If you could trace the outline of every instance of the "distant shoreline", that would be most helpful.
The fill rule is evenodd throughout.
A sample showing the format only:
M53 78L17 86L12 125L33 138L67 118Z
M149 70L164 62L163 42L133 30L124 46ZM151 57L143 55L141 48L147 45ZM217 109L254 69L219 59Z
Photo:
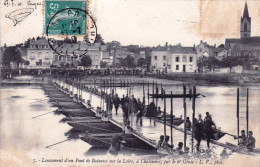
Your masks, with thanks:
M171 81L175 81L177 85L185 84L200 85L232 85L245 86L256 85L260 84L260 75L254 74L212 74L206 73L208 74L202 73L203 74L195 73L170 73L166 74L149 74L137 76L135 75L116 75L96 76L92 75L92 76L85 77L82 81L84 80L84 82L91 81L95 78L97 78L96 79L101 77L102 79L106 78L108 81L110 78L110 76L114 77L119 80L116 81L119 82L122 80L126 80L130 82L133 80L136 82L145 81L143 82L151 81L150 84L152 84L153 79L159 79ZM0 81L1 86L14 85L28 85L35 84L39 85L40 84L47 83L47 78L52 78L56 76L52 75L40 75L38 76L34 76L33 75L31 79L22 79L24 80L17 79L11 78L13 79L4 79ZM42 77L45 77L44 82L42 82ZM158 84L160 84L160 80ZM165 84L167 83L162 83Z

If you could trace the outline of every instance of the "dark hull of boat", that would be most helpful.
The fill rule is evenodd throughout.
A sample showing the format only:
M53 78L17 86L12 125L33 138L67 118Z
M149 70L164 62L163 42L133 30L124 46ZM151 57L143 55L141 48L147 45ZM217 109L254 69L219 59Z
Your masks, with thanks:
M81 137L81 139L89 144L93 147L98 148L102 148L107 149L110 147L113 135L113 132L112 134L94 135L88 135ZM155 148L151 146L134 136L135 135L129 134L125 134L124 136L121 132L120 136L122 136L124 141L126 142L124 145L125 148L134 149L135 149L154 150Z
M60 108L73 109L86 109L86 107L82 105L77 104L65 105L66 104L62 105L57 105L59 104L55 105L53 105Z
M73 117L94 117L95 115L96 114L90 111L82 111L78 110L72 111L63 110L65 111L60 111L58 112L68 117L70 116Z
M50 98L49 101L54 102L70 102L73 100L70 98L64 97L66 98Z
M122 129L119 127L109 122L93 123L75 123L69 122L71 123L67 123L71 126L76 129L80 131L86 132L87 131L89 133L110 133L114 132L115 133L122 132Z
M181 94L149 94L150 97L155 98L165 98L163 97L168 98L185 98L183 97L188 98L192 98L193 96L194 95L186 94L187 95ZM197 97L201 94L196 94L195 98L196 97Z
M176 126L180 126L184 121L183 119L179 118L174 118L172 124L172 125ZM164 119L162 118L155 118L156 121L162 123L164 123ZM166 124L170 126L171 122L171 120L166 118Z
M99 119L100 121L100 118L94 117L65 117L62 119L64 122L75 121L82 121L92 119Z
M48 97L53 98L60 98L69 97L69 95L63 93L61 94L47 94Z
M102 120L99 118L87 118L89 119L79 120L70 121L66 122L69 124L70 123L102 123Z

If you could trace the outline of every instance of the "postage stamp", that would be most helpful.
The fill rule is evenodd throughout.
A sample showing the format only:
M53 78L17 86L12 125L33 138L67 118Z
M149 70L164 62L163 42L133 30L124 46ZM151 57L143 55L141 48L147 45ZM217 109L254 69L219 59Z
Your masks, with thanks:
M87 1L83 0L70 1L58 0L55 1L51 0L46 0L45 3L45 34L52 35L87 35L87 11L86 13L87 5Z

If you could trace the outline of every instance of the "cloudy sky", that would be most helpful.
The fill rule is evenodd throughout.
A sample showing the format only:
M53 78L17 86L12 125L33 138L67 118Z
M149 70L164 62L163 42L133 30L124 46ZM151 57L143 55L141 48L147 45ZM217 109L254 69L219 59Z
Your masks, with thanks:
M220 44L224 42L225 38L236 38L240 36L240 19L243 13L245 0L95 0L91 0L90 11L91 9L91 15L95 18L98 31L102 36L106 42L114 40L119 41L124 45L133 44L148 46L164 45L166 41L171 44L181 43L185 46L191 46L194 44L198 44L201 39L211 44ZM5 15L13 10L21 8L21 7L7 7L3 5L4 1L1 1L1 44L6 43L10 45L26 41L25 40L30 37L43 35L44 19L42 6L38 6L31 15L27 17L21 22L15 26L9 18L5 18ZM260 36L260 0L247 0L249 11L252 21L252 36ZM26 3L22 7L28 7ZM31 0L32 3L38 0ZM13 1L20 2L18 0ZM43 2L41 0L37 2Z

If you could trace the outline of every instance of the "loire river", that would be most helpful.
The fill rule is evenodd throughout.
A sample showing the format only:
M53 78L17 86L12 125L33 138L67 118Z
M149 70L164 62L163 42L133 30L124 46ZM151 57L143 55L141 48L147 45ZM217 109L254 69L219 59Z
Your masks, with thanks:
M42 158L49 159L58 157L63 158L96 157L105 156L107 150L99 150L91 148L91 146L79 139L74 139L46 148L45 147L61 141L67 140L70 133L71 128L68 124L61 122L63 115L55 115L53 112L34 119L32 117L56 110L48 100L40 86L6 86L1 88L1 129L0 133L1 137L0 145L0 149L14 155L18 154L22 154L24 159L34 161L41 161ZM237 131L236 116L236 92L237 86L225 86L197 86L197 92L202 94L206 97L196 98L196 118L199 113L204 117L206 111L210 112L215 123L219 127L224 131L236 135ZM258 142L260 138L259 122L260 116L260 86L249 86L249 130L253 130L256 141L256 147L260 148L260 142ZM240 87L240 130L246 129L246 87ZM183 115L183 99L174 99L174 115L177 116ZM129 151L123 151L122 156L141 156L154 154L151 152ZM182 85L165 85L166 94L173 90L173 93L182 93ZM142 99L143 95L143 90L142 86L135 86L133 90L136 98ZM191 99L187 99L187 116L192 117ZM226 135L219 141L225 143L225 142L238 143L231 137ZM126 89L117 88L117 93L121 96L126 93ZM178 134L175 138L174 146L184 137ZM166 80L158 80L158 83L177 83L177 82ZM167 112L170 112L170 100L167 98ZM160 98L157 103L163 110L163 102ZM83 98L89 99L89 94L83 92ZM101 103L97 101L94 101L97 105ZM144 91L147 93L147 86ZM98 98L93 95L92 98Z

